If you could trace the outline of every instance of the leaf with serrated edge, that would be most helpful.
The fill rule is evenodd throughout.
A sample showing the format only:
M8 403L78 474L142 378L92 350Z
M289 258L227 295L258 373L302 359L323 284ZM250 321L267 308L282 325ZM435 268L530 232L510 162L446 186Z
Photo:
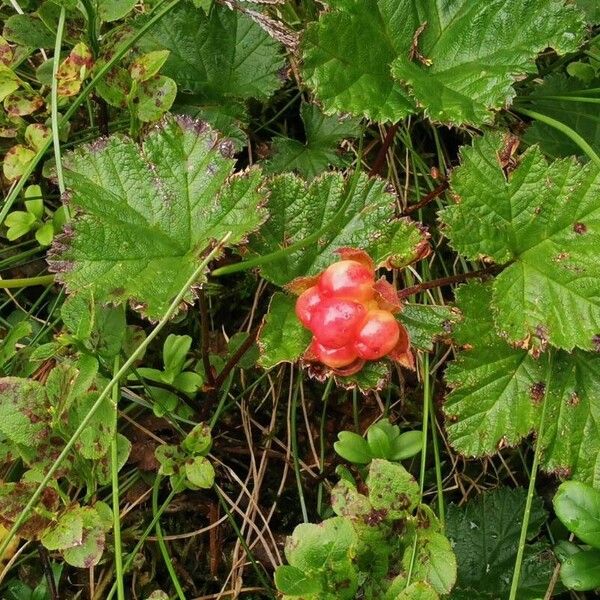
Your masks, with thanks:
M478 125L492 120L490 109L498 109L508 105L515 93L511 85L519 76L536 71L535 59L537 54L549 47L554 48L559 54L574 51L579 47L585 29L581 13L561 0L457 0L443 3L426 0L384 0L394 4L398 19L408 14L415 42L410 52L401 53L392 66L392 74L400 82L408 86L411 95L419 106L424 107L427 115L434 120L456 124L468 123Z
M234 176L234 145L205 124L185 117L168 117L148 132L140 147L127 138L117 135L82 148L65 158L65 179L76 213L65 236L55 241L49 261L50 266L71 293L93 291L96 301L120 303L130 300L149 318L159 318L196 268L201 258L215 242L231 231L227 245L240 244L265 218L260 172L256 168Z
M377 264L401 268L420 258L428 252L427 235L413 222L407 219L396 219L394 211L394 197L385 190L385 181L375 178L368 178L366 174L360 174L354 188L352 179L346 181L340 173L327 173L307 184L303 179L291 174L274 177L268 184L269 194L268 207L271 217L251 240L250 249L260 255L272 253L304 239L330 224L350 193L351 198L337 223L324 232L318 241L278 259L261 265L261 273L268 280L278 285L284 285L298 277L318 274L339 258L336 251L345 247L357 248L366 251Z
M493 304L498 331L512 341L537 352L548 343L567 350L575 348L594 349L600 346L600 265L596 252L600 244L600 169L592 164L582 166L575 159L561 160L548 164L538 148L532 147L519 157L519 165L506 176L502 166L506 140L499 134L489 134L475 140L472 147L463 149L461 166L454 171L451 180L452 190L460 202L442 211L441 218L446 225L446 233L455 249L473 260L485 255L500 264L512 262L495 280L493 295Z
M428 0L335 0L317 22L307 27L303 39L304 77L328 112L343 111L381 121L396 121L423 107L431 118L443 122L480 124L491 120L490 109L503 107L514 95L512 84L520 75L535 71L535 59L538 53L550 46L560 53L575 51L582 39L584 22L581 13L561 0L456 0L441 3Z
M411 346L420 350L431 351L434 343L437 339L448 335L453 323L456 321L457 316L450 307L442 305L431 305L405 304L396 318L402 323L409 333Z
M282 81L279 72L285 65L281 45L273 39L257 24L247 16L219 4L212 5L209 16L201 9L196 8L189 2L181 2L152 28L140 41L144 50L170 50L170 55L161 71L175 80L180 90L190 92L206 101L211 100L225 103L227 98L254 98L265 99L281 85Z
M570 353L552 350L536 360L525 350L511 347L495 333L489 302L491 284L472 283L462 286L457 293L457 303L465 319L455 327L456 342L466 347L446 370L446 381L452 389L445 403L449 441L459 452L471 456L490 455L503 445L514 445L539 426L542 401L548 402L542 443L541 464L545 470L573 476L582 480L600 483L600 356L580 351Z

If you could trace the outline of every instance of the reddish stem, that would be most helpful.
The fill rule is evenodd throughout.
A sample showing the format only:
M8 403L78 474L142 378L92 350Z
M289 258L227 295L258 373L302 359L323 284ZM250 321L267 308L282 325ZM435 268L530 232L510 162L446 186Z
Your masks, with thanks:
M404 211L403 215L407 215L419 210L441 195L449 186L448 181L444 181L433 190L423 197L421 201L416 204L408 206Z
M385 163L387 153L392 142L399 127L399 122L390 126L383 140L381 148L369 173L369 178L378 175Z

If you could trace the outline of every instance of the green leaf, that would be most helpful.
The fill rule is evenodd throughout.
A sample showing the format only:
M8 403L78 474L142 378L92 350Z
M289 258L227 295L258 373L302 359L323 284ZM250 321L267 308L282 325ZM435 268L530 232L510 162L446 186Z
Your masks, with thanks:
M427 248L426 236L416 224L407 219L395 218L394 197L385 190L386 182L377 178L370 178L365 174L359 175L355 186L352 180L346 181L340 173L327 173L309 183L291 174L274 177L268 184L269 191L268 208L272 216L251 241L251 249L258 254L268 254L282 249L319 231L325 226L329 227L316 242L276 260L261 265L261 274L268 280L278 285L285 285L298 276L315 275L340 258L335 251L343 247L361 248L366 251L377 264L401 268L420 258Z
M37 242L42 246L49 246L52 242L54 236L54 232L53 227L51 222L47 222L37 229L35 233L35 237Z
M457 576L457 561L450 541L442 534L429 528L418 528L415 533L417 537L416 544L416 553L412 571L413 576L417 579L426 581L438 594L448 594L455 584ZM402 560L405 571L409 572L413 554L413 544L408 544Z
M596 548L600 548L600 491L579 481L568 481L561 484L553 500L554 508L557 516L563 524L583 542Z
M491 119L490 109L502 107L514 94L511 86L515 79L528 72L535 72L535 56L549 46L562 53L577 50L583 33L583 23L580 12L558 0L516 0L509 3L504 0L459 0L449 3L433 3L428 0L338 0L329 4L332 10L323 13L317 22L307 27L304 36L304 77L328 112L348 112L382 121L397 121L423 107L431 118L445 122L481 124Z
M210 451L212 444L212 440L210 427L204 423L197 423L184 439L182 445L183 450L191 454L197 454L206 455Z
M129 139L117 135L78 150L64 159L66 185L71 191L73 206L81 213L70 222L73 231L61 241L55 240L49 264L70 292L93 292L97 301L119 304L131 299L142 313L151 318L160 317L195 269L201 257L214 242L230 232L229 245L238 244L263 221L265 212L260 208L262 196L259 191L260 173L255 168L233 178L232 142L221 137L204 124L181 117L167 119L149 131L140 148Z
M178 471L178 467L183 458L177 447L172 445L163 444L157 447L154 452L156 458L160 465L160 469L159 472L163 475L169 476L174 474Z
M190 350L192 342L192 338L187 335L180 335L170 334L166 339L163 346L163 362L165 370L176 374L182 371L187 355Z
M368 443L362 436L350 431L342 431L338 433L338 440L334 444L335 452L344 459L352 463L365 465L371 461L372 457Z
M146 33L141 43L145 50L169 50L170 54L161 72L175 80L179 89L196 95L205 100L222 100L229 97L265 99L282 84L279 74L284 65L280 45L247 16L218 4L212 6L209 17L202 9L194 8L191 2L181 2Z
M335 517L326 520L319 524L304 523L296 526L292 535L287 538L285 548L285 555L289 563L308 574L313 570L319 570L325 566L346 559L357 542L357 536L349 521L341 517Z
M577 4L585 13L587 17L589 22L592 24L600 22L600 6L596 0L577 0Z
M174 80L163 75L156 75L146 81L140 83L137 94L138 102L136 106L137 117L143 122L158 121L164 113L170 109L177 95L177 86Z
M347 163L339 153L339 144L346 138L355 137L360 133L359 120L337 115L325 116L315 104L302 103L300 110L300 115L304 127L305 141L279 136L274 138L271 147L272 157L265 165L266 172L279 173L290 171L295 171L305 178L310 179L331 167L344 167Z
M30 336L32 333L32 327L30 323L26 321L21 321L16 324L5 334L0 344L0 369L16 354L17 350L15 346L23 338ZM0 390L0 398L2 393Z
M120 19L127 15L132 10L136 4L138 0L98 0L98 13L102 21L109 22Z
M447 509L446 534L451 540L458 562L458 577L453 597L461 598L474 597L491 600L508 597L515 563L526 500L526 490L501 488L490 492L479 495L461 507L451 504ZM533 600L544 596L554 565L546 546L527 544L524 565L517 597L521 600ZM537 536L546 518L546 514L541 499L536 496L533 501L527 535L529 541Z
M577 591L585 591L594 589L600 587L600 550L583 550L572 556L562 563L560 574L562 583L568 588Z
M319 580L313 577L308 577L300 570L289 565L281 565L276 570L274 576L274 580L278 590L285 594L293 596L316 593L321 591L321 585Z
M390 65L400 52L408 52L412 35L410 13L393 0L340 0L330 3L332 10L322 14L318 22L309 25L303 34L303 73L305 81L313 90L327 113L345 112L379 121L397 121L416 111L416 106L404 89L391 78ZM398 5L398 12L393 11L393 3Z
M416 582L407 587L398 595L389 600L439 600L439 597L434 588L425 582Z
M51 551L65 549L81 544L83 535L83 519L78 506L62 514L56 523L51 525L49 529L44 533L40 539L45 548Z
M194 394L199 391L204 382L204 378L200 374L189 371L185 371L176 375L172 383L173 387L178 390L187 394Z
M196 456L185 461L185 472L188 479L195 487L205 489L212 487L215 476L215 472L211 463L204 456Z
M363 368L355 374L347 376L343 376L335 375L335 380L338 385L347 389L357 389L364 393L374 390L382 390L390 378L390 370L388 361L381 360L379 361L367 361Z
M373 508L377 510L385 510L390 519L402 519L409 515L418 505L420 497L418 484L414 478L402 465L379 459L373 459L370 465L366 483L369 491L368 496Z
M134 60L130 67L130 73L133 80L138 81L145 81L157 74L167 59L170 53L168 50L159 50L147 53Z
M386 458L397 461L407 459L421 452L423 440L422 439L422 431L408 431L403 433L393 441L391 454Z
M73 566L81 568L89 568L98 564L103 554L105 543L105 534L102 521L97 512L92 507L83 507L79 509L79 513L82 519L83 529L81 543L72 547L63 550L63 556L66 562Z
M456 124L469 123L477 125L492 121L491 109L499 109L509 104L515 94L511 84L525 74L536 72L535 58L538 53L550 47L560 54L576 51L582 39L583 21L581 13L561 0L460 0L442 5L425 0L404 0L396 4L397 14L414 14L408 21L412 27L415 46L411 52L400 53L392 67L392 75L410 88L411 95L431 119Z
M259 333L258 342L261 354L259 364L265 368L271 368L282 362L294 362L302 355L309 345L312 335L300 322L295 313L295 298L279 292L273 295L269 309Z
M600 422L596 417L600 395L600 356L579 351L568 353L560 351L543 354L537 361L527 351L510 346L496 334L489 305L491 286L473 283L458 288L457 303L465 319L455 327L456 342L467 347L446 370L446 379L452 390L443 406L447 416L447 429L449 440L458 451L469 456L481 456L494 453L500 447L517 444L521 439L537 429L544 397L548 403L540 464L547 470L570 474L579 479L598 483L598 465L600 461Z
M367 432L367 439L370 452L374 458L384 459L388 459L391 452L391 441L384 430L375 426L370 426Z
M12 42L20 45L35 48L53 48L55 36L37 16L25 14L16 14L11 16L4 22L3 37Z
M13 377L0 378L0 432L9 440L17 444L22 444L26 446L35 447L44 441L51 433L48 426L49 416L49 409L44 388L38 381L30 379L24 379Z
M3 172L6 178L10 181L20 178L24 173L28 166L35 156L35 152L32 150L22 145L18 144L10 148L4 157L3 164Z
M498 331L511 341L537 352L548 343L569 350L574 348L595 349L600 343L595 341L600 331L600 268L595 251L600 244L600 169L590 164L583 167L574 160L563 160L548 164L537 147L532 147L521 156L517 167L507 175L500 160L505 150L502 135L489 134L475 140L472 147L463 149L461 166L452 173L452 189L458 203L442 211L441 218L447 226L446 233L455 249L472 259L488 257L501 264L513 261L495 280L492 300Z
M439 305L430 305L406 304L396 318L404 325L409 334L412 347L425 351L432 351L434 343L440 338L446 337L449 333L457 317L450 306Z
M20 84L19 77L10 69L4 65L0 65L0 101L2 101L8 96L18 89Z
M567 77L560 75L550 75L527 96L527 107L556 120L568 126L585 139L596 152L600 153L600 118L598 114L598 104L592 103L600 98L598 94L590 94L589 90L600 88L600 79L594 79L593 68L585 62L586 67L592 69L592 78L587 84L574 77ZM557 129L539 121L534 121L525 133L524 140L529 144L538 144L545 154L553 158L575 155L583 155L581 148L567 136ZM587 97L588 101L581 99Z

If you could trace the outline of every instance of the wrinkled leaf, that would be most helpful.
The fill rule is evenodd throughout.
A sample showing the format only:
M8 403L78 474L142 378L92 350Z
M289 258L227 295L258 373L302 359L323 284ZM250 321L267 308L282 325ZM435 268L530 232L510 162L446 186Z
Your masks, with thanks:
M181 117L167 119L148 133L141 149L130 140L117 135L80 149L65 158L65 181L72 194L72 204L82 212L71 221L72 232L60 241L55 240L49 264L71 292L93 292L96 300L117 303L132 300L140 311L152 319L160 317L195 269L202 256L214 242L230 232L228 244L238 244L264 220L264 212L259 207L262 197L258 189L261 173L255 169L233 177L232 142L222 138L203 123Z
M420 498L418 484L412 475L401 465L378 459L374 459L371 463L366 483L369 491L368 497L375 510L385 510L390 519L401 519L406 517L416 508Z

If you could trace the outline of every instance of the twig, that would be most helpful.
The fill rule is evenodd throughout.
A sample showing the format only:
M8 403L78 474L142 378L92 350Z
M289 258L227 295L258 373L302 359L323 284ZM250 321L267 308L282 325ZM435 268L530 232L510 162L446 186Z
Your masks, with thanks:
M51 600L60 600L59 595L53 573L49 558L48 553L45 547L40 543L37 548L43 568L44 574L48 584L48 587Z
M198 294L200 311L201 325L201 349L202 361L208 384L211 388L215 388L215 377L210 363L209 348L209 332L208 313L205 292L203 287L201 287Z
M230 373L235 367L244 355L250 348L257 338L258 329L253 330L255 331L250 332L248 336L231 357L216 378L215 383L215 393L218 391Z
M502 269L505 266L494 265L489 267L475 271L441 278L418 284L402 290L398 292L398 298L402 300L403 299L423 291L457 283L461 283L470 279L483 277L494 274Z
M399 127L399 122L390 126L383 140L382 145L371 169L369 172L369 178L379 174L385 162L387 153L395 136Z
M449 186L448 181L444 181L433 190L423 197L421 201L413 205L408 206L404 212L403 211L403 215L407 215L417 211L422 208L441 195Z

